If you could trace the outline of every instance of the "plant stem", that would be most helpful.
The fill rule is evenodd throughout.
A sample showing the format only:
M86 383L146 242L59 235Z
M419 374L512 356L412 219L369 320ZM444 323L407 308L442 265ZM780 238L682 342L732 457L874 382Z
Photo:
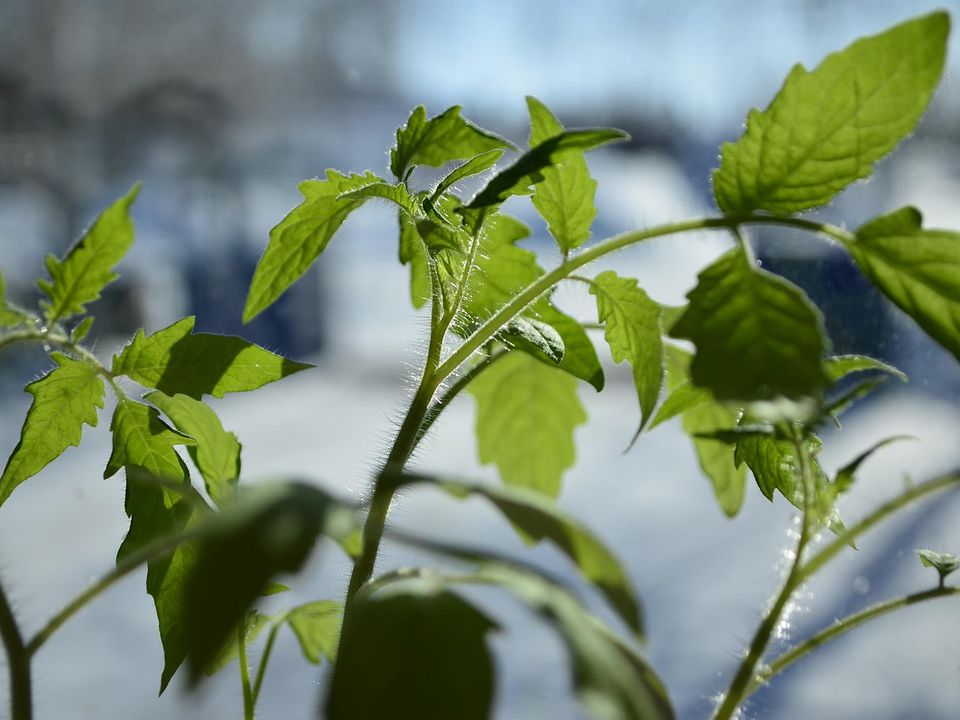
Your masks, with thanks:
M179 545L192 539L196 534L196 529L186 532L158 539L144 546L117 563L115 568L95 582L69 602L65 607L46 623L26 645L27 657L32 657L55 632L68 620L88 603L110 587L120 579L143 564L163 556L171 552Z
M793 427L793 443L799 466L798 474L803 488L803 505L801 530L789 572L783 585L757 629L749 647L747 654L741 662L720 706L714 716L714 720L729 720L745 698L748 689L754 681L757 666L761 659L788 602L803 580L800 572L803 554L813 533L812 499L815 488L810 469L809 460L799 428Z
M22 636L4 589L0 585L0 635L5 648L8 660L10 687L11 720L29 720L32 716L32 706L30 654L24 644Z
M837 637L865 623L898 609L937 598L960 595L960 587L938 587L933 589L900 597L876 604L870 607L841 619L828 628L822 630L778 657L756 675L751 685L744 694L744 699L754 692L771 678L778 674L807 654Z
M237 631L237 644L239 663L239 669L241 680L243 696L244 712L244 720L254 720L254 696L251 687L248 663L246 643L246 623L241 621Z
M274 623L270 631L259 663L257 672L252 691L253 695L253 704L255 706L258 699L271 653L277 637L279 630L284 621L280 620Z

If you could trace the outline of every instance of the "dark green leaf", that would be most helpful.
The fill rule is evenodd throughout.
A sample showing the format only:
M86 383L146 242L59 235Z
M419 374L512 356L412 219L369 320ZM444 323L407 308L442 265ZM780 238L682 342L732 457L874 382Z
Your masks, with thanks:
M95 367L88 363L76 360L55 351L51 356L58 366L42 378L27 385L25 391L32 395L33 399L22 428L20 439L7 462L0 480L0 503L4 502L18 485L36 474L68 448L80 444L84 422L92 427L97 425L97 409L104 406L104 385Z
M301 183L298 188L305 199L270 231L270 241L256 268L250 287L243 315L243 321L248 322L278 299L309 267L324 250L332 237L349 214L363 203L365 199L339 199L340 194L382 181L370 172L360 175L345 176L330 170L325 180L309 180Z
M199 400L204 393L220 397L226 393L252 390L312 366L283 358L238 337L204 333L191 333L196 319L191 315L147 337L141 329L132 340L114 359L112 372L127 376L143 385L170 395L181 393Z
M842 189L872 172L874 163L885 155L912 130L929 103L943 70L949 26L948 14L939 11L898 25L878 35L861 38L844 50L827 56L811 73L798 64L791 71L778 95L764 112L750 111L745 134L734 144L724 143L720 168L713 173L714 192L719 208L728 214L749 212L760 209L782 214L806 210L827 203Z
M170 396L156 390L145 397L166 415L180 432L194 439L196 443L187 449L203 478L210 498L218 505L223 504L231 495L240 475L240 443L234 433L225 431L213 410L203 402L181 394Z
M605 380L603 371L593 343L580 323L562 312L550 303L542 300L534 304L531 312L534 317L549 324L560 334L564 347L563 357L558 366L561 370L590 384L599 392L603 389Z
M237 659L239 655L238 650L237 634L231 633L220 651L210 665L204 670L204 674L208 677L212 676ZM244 632L244 642L249 647L270 623L270 618L252 609L246 614Z
M610 347L613 360L618 363L625 361L630 362L641 411L641 419L637 432L641 431L649 419L658 399L663 380L663 353L660 326L661 307L649 297L637 284L637 279L621 278L611 271L606 271L595 277L590 286L590 293L596 297L599 321L604 324L605 337Z
M691 367L691 378L696 385L710 389L718 400L766 400L782 396L794 399L816 396L828 381L823 361L827 343L820 313L798 288L783 279L752 266L742 251L738 249L727 253L701 273L697 287L688 294L690 305L671 330L672 336L692 340L698 348Z
M308 556L320 532L338 535L348 532L353 526L352 513L315 487L291 483L272 485L259 485L237 492L235 503L214 517L197 542L197 561L185 587L186 615L183 623L189 639L188 652L191 680L195 683L256 599L262 595L270 580L279 574L297 572Z
M51 280L38 282L39 287L50 299L42 302L48 323L83 312L84 306L100 297L101 290L118 276L113 271L114 267L126 253L133 242L134 226L129 216L129 209L136 198L140 188L139 183L134 185L128 193L104 211L82 237L67 253L63 260L59 261L52 255L47 257L46 264Z
M437 199L451 187L461 180L480 173L494 166L504 153L503 149L495 149L480 154L456 168L443 178L430 195L433 200Z
M923 566L935 568L939 574L940 584L942 586L945 578L950 574L960 568L960 559L956 555L934 551L927 549L918 549L917 553Z
M848 490L852 485L854 481L856 472L861 464L875 452L881 448L891 443L901 440L917 439L909 435L898 435L881 440L863 452L843 467L838 471L834 482L834 486L838 495Z
M162 421L154 408L127 400L120 400L112 418L113 450L103 477L108 478L124 467L127 475L125 509L131 520L130 528L118 552L118 562L154 541L179 533L206 515L191 499L157 483L156 479L183 484L185 490L189 488L189 475L174 446L193 442L171 429ZM148 563L146 586L148 593L153 597L158 620L159 632L164 652L164 664L160 687L161 694L186 656L188 640L184 624L184 584L196 561L196 550L193 544L185 543L178 546L171 554Z
M529 194L531 185L543 180L542 170L557 163L558 159L572 152L582 153L612 142L627 140L629 136L621 130L600 128L593 129L569 130L548 139L533 147L510 166L493 177L485 187L467 206L470 210L480 210L498 205L512 195Z
M284 619L289 625L297 637L304 657L311 663L319 664L324 657L332 662L336 656L343 610L343 606L341 602L328 600L308 603L295 608L284 614Z
M860 355L845 355L831 357L826 360L826 368L828 376L835 383L848 375L856 372L874 370L885 372L898 378L904 382L908 382L908 376L897 368L886 363L868 356Z
M405 125L397 130L395 147L391 151L391 171L398 180L404 180L409 172L417 165L440 166L452 161L469 158L493 149L513 149L512 145L506 140L476 126L460 116L460 106L454 106L428 120L424 106L417 106Z
M363 590L358 594L345 627L325 707L328 720L354 720L360 718L392 718L399 720L487 720L493 703L494 667L486 641L487 634L497 627L492 621L438 581L424 578L400 579L383 587Z
M543 177L534 187L533 204L547 223L548 229L564 254L580 246L591 236L590 228L597 212L594 203L596 181L592 179L582 153L567 153L552 166L543 168L540 173ZM534 147L545 141L562 133L564 128L546 106L531 95L526 98L531 121L530 147Z
M862 271L881 291L910 316L933 338L960 359L960 233L942 230L926 230L921 227L922 219L916 208L908 207L871 221L858 229L855 240L846 246Z
M550 496L559 494L562 473L575 461L574 431L576 427L588 419L578 397L575 379L558 369L550 367L523 353L512 352L488 368L466 387L477 400L477 418L476 429L479 447L479 458L482 463L495 463L504 482L509 485L529 488Z
M559 333L549 324L530 317L517 316L511 321L497 337L509 346L517 345L541 353L555 364L561 363L564 355L564 347L563 340Z

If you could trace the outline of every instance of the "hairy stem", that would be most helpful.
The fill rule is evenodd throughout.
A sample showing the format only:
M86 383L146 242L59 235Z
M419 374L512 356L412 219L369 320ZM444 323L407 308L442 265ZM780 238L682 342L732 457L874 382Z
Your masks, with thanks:
M251 686L247 655L246 638L246 626L245 622L241 622L237 631L237 644L239 663L239 669L242 688L244 711L244 720L254 720L254 695Z
M794 450L798 459L798 477L803 488L803 505L801 530L788 575L775 599L756 630L746 655L741 662L713 720L730 720L746 696L749 687L753 684L757 666L761 660L771 637L783 614L785 607L803 580L801 574L802 558L807 545L813 535L813 521L812 504L815 488L807 453L799 428L793 427L793 440Z
M0 585L0 635L7 654L10 686L10 707L12 720L29 720L32 716L31 671L30 664L31 656L23 642L23 638L4 589Z
M960 587L938 587L933 589L900 597L876 604L859 612L850 615L838 621L831 626L822 630L778 657L766 667L757 673L751 685L744 694L745 699L769 680L812 651L839 636L869 621L876 619L893 611L926 601L960 594Z

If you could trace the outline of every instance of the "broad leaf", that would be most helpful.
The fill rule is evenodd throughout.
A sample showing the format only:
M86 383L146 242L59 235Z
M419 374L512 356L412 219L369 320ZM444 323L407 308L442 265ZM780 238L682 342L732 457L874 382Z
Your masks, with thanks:
M204 393L220 397L226 393L252 390L312 366L284 358L235 336L192 332L196 318L189 316L149 336L140 329L133 339L113 361L113 372L127 376L143 385L170 395L181 393L199 400Z
M658 399L663 380L663 353L660 326L661 308L637 284L637 280L619 277L613 271L606 271L595 277L590 286L590 293L596 297L598 316L604 326L605 336L615 363L630 362L641 411L641 420L637 433L641 431L649 419Z
M256 599L262 595L270 580L279 574L296 572L304 564L320 532L336 535L346 534L353 526L352 513L315 487L291 483L272 485L260 485L238 492L234 504L226 507L212 519L197 542L197 561L185 587L186 611L184 625L189 639L188 652L191 680L195 683Z
M453 170L441 180L431 194L431 198L435 200L445 193L448 189L463 179L480 173L494 166L504 153L503 149L495 149L480 154Z
M125 509L131 521L130 528L118 552L118 563L153 541L179 533L206 515L188 497L156 483L160 479L189 488L189 473L174 447L193 442L173 430L162 421L154 408L127 400L120 400L112 418L113 450L104 475L106 479L124 467L127 475ZM195 545L186 543L178 546L171 554L148 563L146 587L154 601L164 656L160 687L161 694L187 654L188 637L184 622L185 605L184 584L196 561Z
M240 443L234 433L225 431L214 411L203 402L181 394L170 396L156 390L145 397L170 419L179 431L195 440L197 444L187 447L192 459L204 480L207 491L213 501L219 506L230 497L240 475Z
M480 463L496 463L503 481L508 485L529 488L552 497L559 493L562 474L575 461L574 431L577 425L586 422L587 416L577 396L576 380L560 370L546 365L523 353L512 352L488 368L466 387L477 400L477 431Z
M284 217L270 232L269 244L259 261L252 279L243 315L243 321L248 322L276 301L309 267L324 250L332 237L349 214L363 203L366 198L340 199L341 194L381 181L377 176L369 172L362 175L345 176L330 170L325 180L314 179L302 182L299 189L305 200Z
M649 426L650 430L663 423L705 402L713 401L709 391L695 386L688 380L684 380L669 393L655 415Z
M542 170L557 163L559 159L572 152L582 153L613 142L626 140L629 136L621 130L599 128L595 129L569 130L545 140L529 150L510 166L494 176L484 188L466 207L471 210L481 210L498 205L512 195L529 194L531 185L543 180Z
M398 180L405 180L409 172L417 165L440 166L455 160L470 158L487 151L497 149L513 149L508 141L476 126L460 116L460 106L454 106L428 120L424 106L417 106L405 125L397 130L395 147L391 151L391 171Z
M858 229L855 240L846 246L863 273L886 295L941 345L960 358L960 233L942 230L926 230L921 227L922 216L915 208L908 207L871 221Z
M323 658L333 662L336 656L343 610L343 605L338 601L327 600L311 602L297 607L284 614L284 620L290 627L298 639L304 657L312 664L319 664Z
M553 166L543 168L540 172L543 177L534 187L532 203L547 223L549 231L553 236L561 250L566 253L582 245L591 235L590 228L597 212L594 203L596 181L591 178L585 159L581 153L567 153ZM532 96L526 98L531 121L530 146L534 147L545 141L562 133L564 128L546 106Z
M486 640L487 634L497 626L482 613L436 580L421 578L399 580L382 587L362 590L358 593L345 627L325 706L325 716L331 720L353 720L357 718L407 718L421 720L486 720L493 706L494 668Z
M826 368L829 378L835 383L850 374L857 372L875 370L887 373L896 377L904 382L908 381L908 376L897 368L884 362L868 356L860 355L832 356L826 360Z
M84 312L85 305L99 298L101 290L118 276L112 269L126 253L133 242L134 226L129 216L129 209L137 196L140 186L136 183L128 193L104 211L82 237L67 253L63 260L59 261L52 255L47 257L46 266L52 280L42 280L37 283L49 299L42 302L48 323L52 323L69 316Z
M374 182L353 190L349 190L338 195L338 200L360 201L377 198L391 201L401 210L410 215L415 215L418 211L416 203L407 190L405 185L401 183L394 185L384 182Z
M552 303L541 300L534 304L530 312L532 317L551 326L560 336L564 348L563 357L557 366L563 371L592 385L598 392L603 389L605 381L603 370L593 343L581 324L555 307Z
M748 116L746 133L734 144L724 143L720 166L713 176L715 198L720 209L729 214L744 213L760 209L783 214L806 210L826 203L849 184L870 174L875 162L891 151L898 142L910 133L931 99L943 69L949 25L948 14L939 11L898 25L878 35L861 38L844 50L827 56L817 68L809 72L801 65L794 66L777 96L763 113L754 109Z
M405 482L429 481L457 498L475 495L483 497L496 506L521 534L525 541L535 543L545 539L550 541L576 564L585 578L601 590L628 626L640 636L643 632L643 622L639 605L626 572L614 554L588 530L576 520L557 508L555 504L537 493L521 488L500 487L436 480L422 476L405 476Z
M671 330L672 336L692 340L698 348L691 367L691 378L696 385L707 388L720 400L766 400L782 396L794 399L815 396L829 382L822 362L827 343L820 313L799 289L784 279L752 266L742 251L738 249L729 252L700 273L698 284L688 295L690 305Z
M58 366L44 377L27 385L25 390L34 397L24 422L19 441L7 462L0 480L0 503L4 502L19 484L33 476L71 446L78 446L81 441L83 425L97 426L97 409L104 406L104 385L95 368L91 364L73 359L56 351L51 356Z
M553 363L558 364L562 362L564 355L564 347L562 338L555 328L549 324L530 317L518 316L511 321L498 336L506 345L520 347L533 353L543 355Z

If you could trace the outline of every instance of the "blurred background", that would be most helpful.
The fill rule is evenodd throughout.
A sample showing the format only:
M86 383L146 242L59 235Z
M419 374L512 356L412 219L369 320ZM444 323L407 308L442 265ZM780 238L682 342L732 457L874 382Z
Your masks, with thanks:
M537 95L569 126L612 125L631 132L632 142L590 155L599 211L593 237L712 212L709 178L721 142L738 138L747 109L768 104L794 61L810 66L852 40L939 5L927 2L798 0L791 2L604 0L591 4L338 0L255 2L0 0L0 263L10 299L31 305L46 253L62 254L96 215L138 179L145 184L133 211L138 239L100 303L91 341L106 356L139 327L154 331L190 313L200 330L238 334L319 367L256 393L216 402L223 421L243 441L245 477L300 476L360 498L410 391L427 320L408 306L408 270L398 264L393 210L372 204L350 218L315 267L271 309L247 327L240 323L246 288L271 227L299 201L296 184L329 168L385 173L394 131L420 103L433 115L456 103L467 117L523 146L528 135L524 95ZM610 366L607 392L582 391L592 422L578 431L579 464L568 474L561 499L623 556L646 606L650 633L647 655L666 681L681 718L704 718L736 662L779 576L792 511L780 499L771 506L752 487L740 518L724 519L677 425L660 428L623 455L638 414L628 369ZM835 469L883 436L907 431L919 440L894 446L870 463L841 512L853 520L903 483L958 466L960 374L955 361L868 287L838 249L781 229L753 235L763 266L797 281L824 308L836 352L871 353L908 371L910 385L887 388L852 413L842 433L827 433L823 464ZM960 630L955 602L940 601L848 635L756 695L744 717L953 718L960 698ZM240 713L239 683L234 666L192 696L178 683L154 700L162 662L152 605L138 577L129 579L63 629L36 659L40 718L229 718ZM107 567L126 529L120 483L99 481L109 446L106 412L99 428L14 494L0 511L0 567L29 632ZM955 496L920 506L870 537L810 586L778 640L781 647L867 604L931 584L912 552L917 547L960 552ZM818 216L850 227L904 204L917 204L931 226L960 228L960 42L952 38L946 78L919 129L869 181L852 187ZM508 630L495 639L500 677L497 718L575 718L561 643L508 599L480 598ZM656 300L679 304L701 267L725 248L725 237L692 234L624 251L605 266L637 277ZM505 523L480 505L457 506L420 489L397 503L396 522L441 537L457 536L507 552L526 552ZM302 661L292 635L280 643L263 691L262 718L312 717L324 675ZM474 460L471 399L463 398L445 416L417 460L419 466L469 477L495 478ZM45 354L27 349L0 356L0 454L13 449L28 402L22 385L46 369ZM275 608L341 594L349 567L336 549L324 547ZM548 266L558 258L546 230L527 203L509 204L533 229L529 244ZM591 299L578 288L560 287L557 301L581 320L596 320ZM575 575L558 555L538 547L531 559L574 582ZM382 566L425 560L391 546Z

